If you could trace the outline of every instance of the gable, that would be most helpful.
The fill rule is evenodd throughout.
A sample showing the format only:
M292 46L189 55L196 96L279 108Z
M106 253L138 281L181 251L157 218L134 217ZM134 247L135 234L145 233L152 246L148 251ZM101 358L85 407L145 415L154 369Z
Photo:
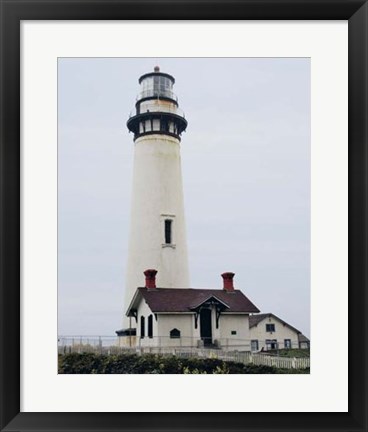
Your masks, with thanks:
M196 305L191 307L192 310L196 310L202 307L207 307L213 305L220 308L224 310L231 308L225 302L219 299L215 296L213 295L209 295L209 296Z
M294 332L297 334L301 334L301 332L297 329L286 322L275 315L271 313L265 313L267 314L263 314L251 315L249 318L249 325L250 329L257 327L262 327L265 332L265 330L264 329L267 323L271 324L275 324L279 325L283 327L287 327L290 331Z

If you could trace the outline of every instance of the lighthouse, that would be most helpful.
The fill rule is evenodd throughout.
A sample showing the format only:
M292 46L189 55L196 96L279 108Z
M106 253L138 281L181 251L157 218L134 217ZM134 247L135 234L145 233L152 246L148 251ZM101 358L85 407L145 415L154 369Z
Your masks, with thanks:
M139 77L140 88L136 101L134 111L127 121L127 128L133 134L134 158L130 227L122 328L116 331L118 346L160 352L162 348L198 349L211 348L222 349L226 351L256 351L278 347L277 333L284 348L297 347L301 332L270 313L257 316L260 310L234 283L235 272L228 271L222 272L223 287L194 288L190 286L180 151L182 133L187 129L187 121L179 106L178 99L173 91L175 81L174 76L161 72L157 65L153 71Z
M140 90L136 100L134 112L127 121L128 130L133 133L134 147L134 160L130 227L125 292L124 314L131 302L137 287L142 286L143 271L147 269L157 269L157 285L164 288L190 287L189 275L183 192L180 150L182 133L186 130L187 124L184 113L179 109L178 99L173 90L175 80L173 76L162 72L157 65L152 72L146 73L139 78ZM123 323L124 328L135 328L135 323L125 317Z

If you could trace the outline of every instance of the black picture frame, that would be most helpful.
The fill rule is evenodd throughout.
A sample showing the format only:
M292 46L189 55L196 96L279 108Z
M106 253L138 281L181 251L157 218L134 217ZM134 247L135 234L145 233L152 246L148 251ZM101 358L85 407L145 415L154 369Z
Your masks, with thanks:
M0 431L7 431L178 431L286 431L367 431L367 426L367 312L366 280L367 276L367 151L368 88L367 84L368 8L366 0L198 0L194 2L189 0L78 0L0 0L1 26L1 145L0 260L1 291L0 306L1 345L0 350L0 410ZM20 406L20 204L20 21L35 20L130 20L136 19L193 20L348 20L349 54L349 119L349 163L349 332L349 384L348 388L349 411L344 413L165 413L164 405L161 413L75 413L20 413Z

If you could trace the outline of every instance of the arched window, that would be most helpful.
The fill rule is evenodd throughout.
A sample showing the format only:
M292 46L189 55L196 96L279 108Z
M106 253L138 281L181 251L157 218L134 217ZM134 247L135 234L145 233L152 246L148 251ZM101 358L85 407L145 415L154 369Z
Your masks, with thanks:
M148 320L148 336L149 338L153 338L153 315L151 315L153 314L149 315Z
M143 316L141 316L140 322L141 326L141 330L140 332L141 338L144 338L145 336L145 317Z
M170 338L180 338L180 330L179 330L175 328L171 330L170 333Z

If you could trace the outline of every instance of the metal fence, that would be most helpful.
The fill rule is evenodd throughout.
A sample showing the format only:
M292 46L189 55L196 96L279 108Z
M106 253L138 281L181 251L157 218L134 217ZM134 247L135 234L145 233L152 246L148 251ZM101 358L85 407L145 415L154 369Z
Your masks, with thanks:
M167 89L159 91L159 90L148 89L148 90L141 91L135 100L139 100L143 98L152 97L156 97L158 100L160 97L168 97L176 101L178 101L178 97L171 91Z
M199 347L189 346L188 341L181 341L182 344L187 343L188 345L165 346L165 343L160 346L154 344L145 346L139 345L133 347L121 346L117 337L101 336L60 336L58 339L58 354L81 353L90 353L110 355L117 354L132 353L140 355L146 353L165 355L172 355L183 358L213 358L225 361L232 361L246 364L265 365L288 369L302 369L310 367L310 358L285 357L277 355L277 350L271 352L275 355L265 352L254 352L253 351L240 349L244 346L250 346L250 340L246 341L234 340L242 345L235 346L217 347Z
M217 348L225 350L236 350L257 352L260 351L270 351L274 352L283 349L295 349L300 348L298 341L289 341L286 345L285 341L278 342L274 340L263 340L239 339L235 337L227 338L216 338L194 337L179 336L175 334L168 336L154 336L150 337L128 336L123 337L113 336L58 336L58 344L64 346L88 346L99 347L122 346L135 348L152 347L175 347L198 348L204 347L213 348Z
M129 119L130 118L138 114L142 114L148 112L154 113L155 112L159 112L170 113L178 115L185 118L185 112L181 109L177 107L167 106L168 105L148 104L150 105L145 105L141 108L139 113L135 110L130 111L129 115Z

